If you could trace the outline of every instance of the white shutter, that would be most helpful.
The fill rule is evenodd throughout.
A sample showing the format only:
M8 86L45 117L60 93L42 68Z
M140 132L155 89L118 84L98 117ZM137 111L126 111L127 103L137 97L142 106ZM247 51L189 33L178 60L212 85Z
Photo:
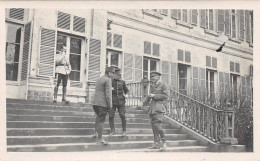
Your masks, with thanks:
M84 33L85 33L85 18L80 17L76 16L74 16L73 23L73 31Z
M21 77L21 81L27 80L28 74L29 74L28 70L30 58L30 54L31 50L30 48L31 46L30 42L31 44L31 32L32 34L31 30L32 24L31 22L25 25L24 36L23 54L22 59L22 64Z
M41 28L41 32L40 51L40 56L38 64L38 75L42 76L46 76L51 77L54 75L54 59L55 51L56 31L51 29Z
M177 87L178 82L177 75L177 64L172 62L170 63L171 67L171 89L175 90L176 92L178 88Z
M197 26L197 21L198 13L196 9L194 9L190 12L192 12L191 15L192 17L191 22L192 24L196 24Z
M24 9L20 8L10 8L9 13L9 18L18 20L23 21L24 19Z
M168 76L170 76L170 72L169 67L170 69L169 62L167 61L162 61L162 81L163 81L167 84L169 85L169 81L170 77Z
M69 30L70 28L70 23L71 15L66 13L60 12L58 12L58 18L57 27L63 29Z
M134 66L135 70L135 80L136 82L140 82L142 79L142 66L143 68L142 63L143 63L142 56L139 56L135 55L134 58L135 64L135 68Z
M218 30L216 31L220 32L224 32L225 24L224 23L225 15L224 10L217 10L218 15L216 16L218 16L217 20L218 26Z
M206 10L205 9L201 9L200 12L200 18L201 22L200 20L200 26L204 28L206 28Z
M95 81L100 77L100 63L101 47L101 41L96 39L91 38L90 40L89 51L89 59L88 76L88 80Z
M251 41L250 30L251 30L250 27L250 13L247 9L246 11L245 15L246 13L245 17L246 23L245 21L246 25L246 41L249 42Z
M204 99L205 101L206 96L207 98L206 91L206 70L203 68L199 68L199 73L200 77L199 75L200 87L200 91L201 95L200 95L203 101Z
M229 37L230 33L230 14L229 10L225 10L225 16L224 14L225 18L224 20L225 24L225 35L228 35Z
M199 94L199 74L198 67L192 67L192 72L193 70L192 75L192 80L193 78L192 82L193 81L192 85L193 91L193 98L198 99L199 97L198 98Z
M133 79L133 56L132 54L124 53L124 80L128 81L132 81Z

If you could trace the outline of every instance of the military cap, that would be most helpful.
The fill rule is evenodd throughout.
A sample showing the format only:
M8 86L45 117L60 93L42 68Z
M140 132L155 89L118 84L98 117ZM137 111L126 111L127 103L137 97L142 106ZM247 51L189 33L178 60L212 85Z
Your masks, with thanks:
M63 46L62 49L67 50L67 47L65 46Z
M115 68L113 67L106 67L105 72L111 72L115 73Z
M157 72L158 71L155 71L151 72L150 76L152 77L157 75L160 76L161 76L161 73Z
M121 69L120 68L116 68L115 70L115 74L119 75L123 74L121 72Z

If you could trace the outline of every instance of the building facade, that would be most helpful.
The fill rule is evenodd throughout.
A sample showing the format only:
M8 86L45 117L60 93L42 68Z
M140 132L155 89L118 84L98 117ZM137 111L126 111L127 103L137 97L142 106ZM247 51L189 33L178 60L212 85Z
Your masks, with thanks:
M52 100L53 92L53 85L55 81L55 54L60 51L63 44L67 46L72 68L68 84L68 99L74 102L91 102L94 90L95 80L103 74L106 66L117 66L122 69L123 78L127 83L134 82L140 82L144 75L149 77L151 71L162 71L162 79L173 89L183 94L190 95L196 98L201 95L212 103L224 93L231 92L234 97L240 94L252 100L253 56L253 10L219 10L205 9L201 10L169 9L103 10L95 9L79 10L29 9L11 8L6 10L6 68L7 98L42 100ZM215 51L222 45L222 52Z

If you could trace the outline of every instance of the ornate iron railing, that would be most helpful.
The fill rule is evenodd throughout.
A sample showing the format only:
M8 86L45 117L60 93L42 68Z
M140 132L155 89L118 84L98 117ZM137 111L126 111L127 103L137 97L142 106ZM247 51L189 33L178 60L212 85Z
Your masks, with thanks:
M229 113L224 110L220 110L212 107L204 103L192 98L188 96L177 92L171 89L168 101L166 115L169 117L192 130L200 134L217 143L220 143L222 138L235 137L233 132L234 128L234 124L232 122L234 118L234 113L230 112ZM132 83L126 84L130 91L126 97L126 106L137 106L141 105L143 99L146 93L149 88L149 83L145 89L143 84L138 82L136 83Z

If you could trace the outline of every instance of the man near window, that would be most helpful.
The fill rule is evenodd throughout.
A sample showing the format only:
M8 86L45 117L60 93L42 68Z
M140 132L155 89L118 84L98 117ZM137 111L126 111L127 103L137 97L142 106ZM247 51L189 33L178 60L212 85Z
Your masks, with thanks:
M108 67L107 67L105 71L105 75L97 79L95 87L95 90L93 100L92 102L93 108L96 114L95 129L95 133L94 137L98 136L97 140L97 144L101 145L105 145L109 143L103 139L102 136L103 132L103 128L106 116L109 111L112 107L112 79L114 75L115 69L116 68Z
M113 80L112 81L112 98L113 106L109 114L109 122L111 130L111 131L110 135L114 135L115 133L114 119L116 110L117 109L122 122L122 127L123 131L122 136L126 136L126 121L125 112L126 114L125 105L125 96L123 96L129 92L124 80L121 79L121 72L119 68L116 68L115 72L115 76Z
M69 102L66 98L67 84L68 78L71 71L71 65L68 57L66 52L67 50L66 46L63 46L62 49L59 54L56 55L56 70L55 72L58 77L57 83L54 88L54 102L57 102L57 98L58 88L62 79L63 88L62 92L63 90L62 102L69 103Z
M151 122L153 132L154 136L154 143L152 147L149 147L149 149L166 149L166 142L164 133L162 127L163 120L164 116L163 116L166 111L166 101L168 98L170 94L170 92L169 88L165 83L160 80L161 73L157 72L151 72L151 87L150 92L146 98L144 99L143 104L145 104L148 102L149 105L148 112ZM162 144L160 147L160 138L162 140Z

